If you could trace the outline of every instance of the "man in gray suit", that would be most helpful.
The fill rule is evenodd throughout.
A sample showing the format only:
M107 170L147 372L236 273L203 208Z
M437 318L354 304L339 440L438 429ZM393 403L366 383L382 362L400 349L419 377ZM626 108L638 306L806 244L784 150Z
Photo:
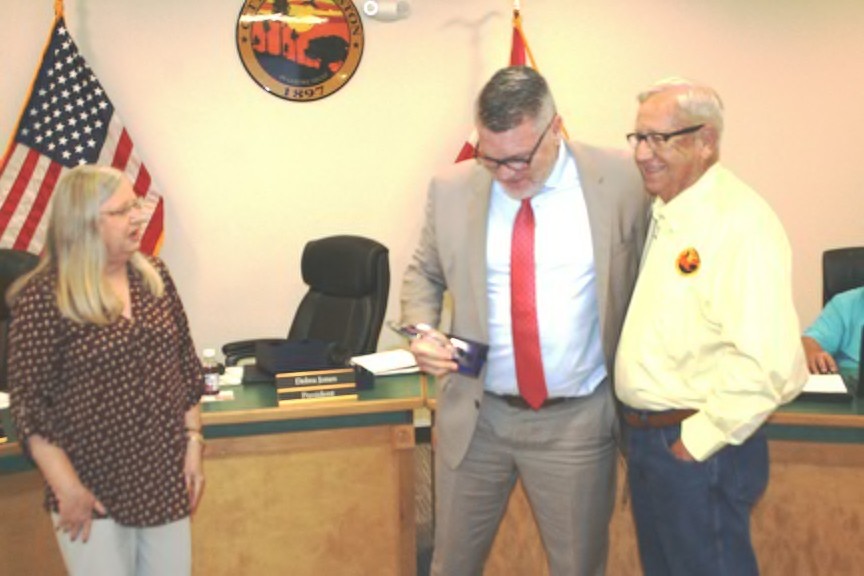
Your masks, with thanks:
M624 315L633 288L646 230L647 202L639 178L625 154L563 141L561 120L545 80L531 68L513 67L498 71L482 90L476 105L477 161L458 163L431 180L424 224L419 244L405 274L402 291L402 322L428 325L410 346L422 370L439 377L436 419L436 527L432 574L441 576L480 575L515 481L520 477L541 531L551 576L603 574L608 550L608 523L613 509L617 423L611 384L611 368ZM451 334L489 344L488 361L478 378L459 372L453 346L439 330L445 291L451 295Z

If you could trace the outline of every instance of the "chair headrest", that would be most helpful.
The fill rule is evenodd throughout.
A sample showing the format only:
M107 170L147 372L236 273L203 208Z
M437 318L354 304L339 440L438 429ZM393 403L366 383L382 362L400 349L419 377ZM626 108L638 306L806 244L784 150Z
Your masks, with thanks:
M835 295L864 285L864 247L846 247L823 251L822 265L823 269L823 306Z
M304 248L301 265L303 281L313 290L334 296L347 297L358 297L373 293L380 288L382 266L387 267L388 248L379 243L366 237L344 235L309 241Z
M34 254L24 251L9 249L0 249L0 319L6 319L9 315L9 311L6 305L5 298L5 294L10 285L19 277L32 269L37 265L39 258Z

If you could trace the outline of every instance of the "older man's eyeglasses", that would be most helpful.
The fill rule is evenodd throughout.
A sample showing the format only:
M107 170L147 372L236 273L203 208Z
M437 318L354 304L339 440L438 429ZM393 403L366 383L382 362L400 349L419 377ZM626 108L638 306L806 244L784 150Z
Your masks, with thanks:
M641 142L646 142L650 149L655 151L664 148L672 138L689 134L694 133L704 127L704 124L699 124L670 132L650 132L642 133L636 132L627 134L626 137L628 142L633 149L636 149Z
M137 198L131 201L119 208L111 210L105 210L101 211L101 214L114 217L126 217L134 210L140 210L143 206L143 201L141 198Z
M474 159L493 172L502 166L506 166L509 170L517 172L527 169L531 164L546 134L554 121L554 115L541 134L536 143L530 152L527 157L513 157L502 159L497 159L482 155L479 149L479 145L475 150Z

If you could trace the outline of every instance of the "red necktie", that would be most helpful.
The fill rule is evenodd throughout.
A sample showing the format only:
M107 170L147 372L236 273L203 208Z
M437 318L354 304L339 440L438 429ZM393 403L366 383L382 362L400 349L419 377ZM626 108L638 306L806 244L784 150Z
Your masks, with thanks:
M535 294L534 232L535 226L534 214L529 199L523 199L514 223L511 246L511 317L516 374L520 394L532 408L539 410L547 396L540 346Z

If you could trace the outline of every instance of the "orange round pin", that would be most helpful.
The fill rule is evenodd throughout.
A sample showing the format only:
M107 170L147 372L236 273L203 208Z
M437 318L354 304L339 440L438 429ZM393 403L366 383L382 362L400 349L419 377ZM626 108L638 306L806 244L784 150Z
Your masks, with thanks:
M682 251L677 258L677 268L682 274L687 275L691 274L697 271L700 265L701 261L698 251L694 247L689 247Z

